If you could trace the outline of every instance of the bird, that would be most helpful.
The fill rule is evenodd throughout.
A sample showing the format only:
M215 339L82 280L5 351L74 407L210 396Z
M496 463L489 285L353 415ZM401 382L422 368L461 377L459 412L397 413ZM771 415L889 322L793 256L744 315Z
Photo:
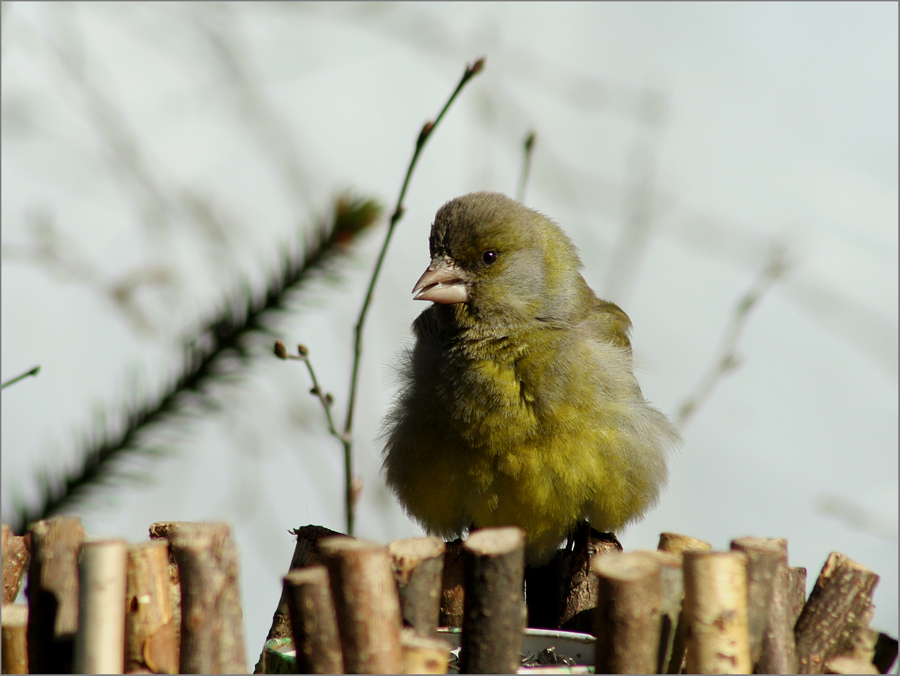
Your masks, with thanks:
M667 417L645 399L633 372L630 317L614 303L599 299L584 280L578 250L557 223L546 216L498 192L473 192L448 201L437 212L429 234L430 263L413 288L414 299L432 302L413 322L413 344L398 358L398 393L382 424L382 469L386 482L408 514L430 534L451 540L481 527L518 526L524 530L526 559L531 564L543 563L586 521L598 531L617 531L641 518L657 501L667 480L667 459L681 438Z

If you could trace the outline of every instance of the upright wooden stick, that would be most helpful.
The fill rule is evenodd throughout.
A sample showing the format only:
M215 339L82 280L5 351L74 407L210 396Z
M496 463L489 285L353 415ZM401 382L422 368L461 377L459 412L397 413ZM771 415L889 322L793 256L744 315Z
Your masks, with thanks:
M746 556L737 552L711 552L685 551L684 556L685 614L689 625L686 658L686 670L690 673L722 673L743 674L750 673L752 667L747 622L747 587Z
M2 641L0 641L0 655L2 655L2 674L28 674L27 629L28 607L23 604L2 604Z
M596 611L596 673L657 673L659 669L660 647L662 624L662 563L648 552L633 552L601 555L595 558L593 568L598 578L598 601Z
M795 628L798 661L800 673L823 673L826 661L840 653L845 647L854 631L867 623L872 603L872 594L880 576L838 552L831 552L797 621Z
M284 578L284 591L287 599L296 652L297 673L324 674L344 673L340 638L328 573L325 565L316 565L290 571Z
M31 532L32 552L26 591L29 604L28 631L29 668L35 673L71 673L74 640L78 625L78 573L77 560L85 534L78 517L65 517L61 516L33 523Z
M124 540L89 540L83 543L79 565L79 621L75 644L75 672L87 674L122 674L124 667L124 652L127 544Z
M529 627L534 628L559 629L591 634L594 630L595 609L597 601L597 578L592 568L593 559L599 554L622 552L622 547L613 533L601 533L590 527L587 522L581 522L571 537L570 546L556 550L553 557L543 566L527 565L525 573L526 598Z
M30 535L20 537L14 535L7 524L2 524L2 603L7 604L15 601L21 587L25 572L28 568L30 557Z
M181 637L181 588L178 567L171 547L168 547L168 572L170 603L172 611L172 619L175 637L176 650L180 653ZM186 523L178 521L163 521L153 523L149 528L149 536L151 541L162 540L168 544L172 534Z
M320 563L318 548L319 541L328 536L339 535L336 531L320 526L310 524L305 526L293 529L291 533L296 536L295 545L288 571ZM292 636L292 630L286 590L282 586L282 592L266 637L266 642L273 638L278 639ZM265 641L254 669L254 673L262 673L264 665Z
M386 547L340 535L321 540L319 550L328 568L342 645L345 673L399 673L404 666L400 638L401 621L399 597L391 566L391 559Z
M441 584L441 599L439 621L439 625L454 628L461 628L463 621L464 597L463 548L463 540L457 539L446 544L446 550L444 556Z
M702 540L686 535L668 532L660 533L658 546L658 550L681 556L685 551L711 551L713 545Z
M223 523L183 523L170 533L170 546L178 564L181 588L181 626L180 673L246 673L247 668L244 647L242 613L240 605L238 552L231 537L230 527Z
M662 621L660 640L660 654L659 673L668 673L669 664L677 665L676 669L680 670L684 655L684 636L686 627L682 625L686 622L682 610L684 593L683 572L683 561L681 556L658 550L638 550L645 555L651 556L661 564L662 603L661 607Z
M792 628L794 628L806 602L807 570L805 567L788 567L789 577L788 605L789 613L789 622Z
M798 667L797 663L795 639L789 603L789 596L791 581L790 573L784 561L778 567L773 586L773 593L768 622L762 645L760 658L755 667L757 673L780 674L792 674L797 672Z
M787 604L787 542L783 539L745 537L732 540L731 545L732 550L744 553L748 558L748 627L751 650L751 658L755 670L767 673L793 673L796 669L796 657L792 627L789 623Z
M128 550L128 561L126 598L125 673L141 670L170 674L177 673L179 665L179 654L170 589L168 541L160 539L131 545Z
M465 588L463 625L460 656L460 673L515 673L520 661L520 652L525 629L524 576L524 532L516 527L482 529L471 534L463 546Z
M441 595L441 583L446 546L441 539L431 537L398 540L388 544L388 550L392 558L394 574L397 581L404 625L410 627L420 636L430 638L436 635L440 609Z
M674 629L668 659L664 666L665 673L674 674L682 673L686 650L686 633L688 624L683 605L683 566L682 568L681 592L682 594L679 614ZM666 532L660 534L658 546L658 551L678 557L679 561L683 561L683 555L685 551L697 551L706 552L711 551L712 545L705 541L682 534Z

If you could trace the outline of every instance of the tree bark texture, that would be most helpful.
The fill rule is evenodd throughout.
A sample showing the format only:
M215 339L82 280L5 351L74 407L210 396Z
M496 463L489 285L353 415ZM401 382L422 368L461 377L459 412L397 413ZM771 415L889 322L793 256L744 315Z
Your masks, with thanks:
M29 607L28 620L29 667L33 673L72 673L74 641L78 626L78 557L86 535L78 517L60 516L32 523L31 537L32 549L26 592Z
M649 552L630 552L596 557L593 567L598 579L598 598L596 611L596 673L657 673L660 668L660 646L663 623L662 563Z
M750 673L752 667L747 622L747 563L745 554L737 552L714 552L684 551L685 612L688 623L686 661L686 670L690 673Z
M525 629L524 576L524 532L516 527L481 529L471 534L463 546L464 568L464 611L460 657L460 673L515 673L520 661L520 653Z
M839 552L831 552L797 621L795 628L799 673L823 673L829 659L838 655L848 643L850 637L857 628L866 625L871 612L873 591L880 577Z
M127 556L127 574L125 640L125 673L148 671L152 673L176 674L179 667L179 647L176 636L170 581L168 542L162 538L129 546Z
M403 658L400 643L401 616L399 599L390 556L386 547L344 536L331 536L319 542L319 550L328 569L341 640L345 673L399 673L403 666Z
M436 635L440 611L443 566L446 547L441 539L430 537L398 540L388 544L388 550L391 555L394 575L398 585L403 625L410 627L421 637L431 638Z
M324 674L344 673L340 637L327 568L323 565L314 565L305 568L292 570L284 578L284 583L296 651L297 673Z

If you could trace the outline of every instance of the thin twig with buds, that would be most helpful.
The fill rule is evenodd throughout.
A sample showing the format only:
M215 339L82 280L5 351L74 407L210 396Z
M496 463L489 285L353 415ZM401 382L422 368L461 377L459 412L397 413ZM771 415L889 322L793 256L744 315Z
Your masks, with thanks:
M311 362L308 348L302 344L298 346L298 355L292 355L288 353L282 341L276 340L274 347L274 352L277 357L284 360L290 360L301 361L305 363L313 385L309 393L318 398L324 410L328 424L329 432L338 439L346 446L347 440L336 428L331 411L333 404L333 396L329 393L325 393L320 386Z
M467 66L461 79L434 121L426 122L419 134L384 241L376 262L359 315L354 331L354 352L347 410L344 428L344 435L347 440L345 447L345 472L347 533L353 535L355 514L352 485L353 474L352 467L352 429L359 375L359 367L362 351L362 334L367 313L370 306L375 286L390 242L397 224L404 214L403 202L415 167L426 143L463 87L483 69L485 59L481 58L471 65Z
M428 140L466 83L484 68L484 57L466 67L458 84L435 119L425 123L419 134L388 228L367 288L365 298L354 329L354 352L347 409L343 432L338 433L332 420L330 395L323 395L314 374L306 349L301 344L298 356L289 355L282 341L276 341L274 349L276 356L282 359L295 359L305 361L313 382L312 393L319 397L328 418L330 432L340 440L344 450L344 465L346 533L353 536L355 519L355 504L360 492L360 485L353 475L352 444L352 430L359 376L359 367L362 351L362 338L365 321L372 299L376 283L390 242L397 224L404 214L404 200L415 167L420 155Z

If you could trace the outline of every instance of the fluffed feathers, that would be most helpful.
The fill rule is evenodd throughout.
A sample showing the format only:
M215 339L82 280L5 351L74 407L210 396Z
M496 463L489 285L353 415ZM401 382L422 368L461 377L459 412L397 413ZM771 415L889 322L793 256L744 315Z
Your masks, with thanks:
M415 344L403 360L401 392L385 423L384 469L387 482L405 508L429 533L454 538L470 527L517 525L525 530L529 560L544 561L583 518L599 530L615 531L641 517L656 501L667 479L666 454L680 437L664 415L645 401L632 370L629 318L617 305L598 299L579 273L582 265L573 243L553 221L501 194L481 192L451 200L437 212L430 238L431 263L413 289L417 299L434 301L414 322Z

